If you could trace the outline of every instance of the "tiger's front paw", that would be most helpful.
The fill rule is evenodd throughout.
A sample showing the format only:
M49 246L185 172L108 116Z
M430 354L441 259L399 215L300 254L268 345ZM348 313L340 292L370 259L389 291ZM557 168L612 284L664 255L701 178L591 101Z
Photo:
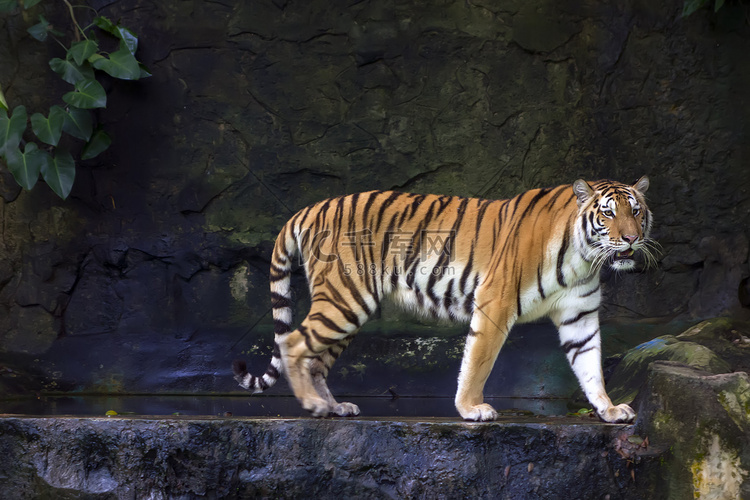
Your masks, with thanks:
M484 403L477 405L472 405L465 409L457 408L460 414L465 420L480 421L493 421L497 419L498 415L497 411L489 404Z
M611 406L599 415L602 420L609 423L624 423L633 421L636 415L635 411L629 406L625 404L621 404L616 406Z

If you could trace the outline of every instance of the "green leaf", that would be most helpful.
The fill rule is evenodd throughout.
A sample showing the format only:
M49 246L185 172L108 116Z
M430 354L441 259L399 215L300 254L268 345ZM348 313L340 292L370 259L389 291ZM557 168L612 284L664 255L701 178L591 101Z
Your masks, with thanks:
M137 50L138 44L138 38L133 32L126 28L118 26L118 30L120 34L119 38L121 39L121 45L129 51L133 56Z
M47 38L52 26L46 19L43 15L39 15L39 20L40 22L28 28L27 32L31 34L32 37L39 41L45 42Z
M141 71L137 60L127 49L122 48L110 54L108 58L97 58L92 64L94 68L104 71L113 77L125 80L134 80L139 78Z
M5 155L7 152L17 148L21 140L22 135L26 128L27 124L27 114L24 106L16 106L10 119L5 112L0 114L0 156Z
M139 78L139 79L146 78L152 76L152 75L148 69L145 65L139 62L140 73Z
M50 67L65 81L71 84L76 85L85 81L89 81L94 79L94 72L90 65L86 63L79 65L70 60L63 60L59 58L54 58L49 61Z
M96 130L89 142L84 147L81 154L81 159L85 160L93 158L97 156L111 145L111 138L102 130Z
M73 58L76 64L80 66L93 55L96 54L99 48L97 42L93 40L84 40L73 43L68 51L68 56Z
M93 129L91 113L88 111L72 107L66 114L63 126L63 131L77 138L78 138L88 142L91 137Z
M15 9L18 5L17 1L15 0L0 0L0 12L9 12Z
M63 199L67 198L72 188L75 177L75 163L70 153L58 151L48 165L43 165L41 172L42 176L45 181L55 193Z
M686 17L690 15L702 7L706 4L708 0L685 0L684 2L682 16Z
M106 107L107 98L105 90L99 82L93 79L87 80L76 85L76 90L63 95L63 100L67 103L78 108L87 109L102 108Z
M15 179L17 183L25 189L31 190L37 182L40 173L43 168L51 162L49 154L39 149L34 142L27 143L23 154L12 155L8 163L8 167Z
M725 2L725 0L715 0L715 3L714 12L718 12L723 6Z
M31 118L32 129L34 133L42 142L55 146L58 144L61 135L66 113L60 106L52 106L50 110L48 119L39 113L35 113Z
M94 24L103 30L113 35L121 40L123 48L124 48L134 55L137 49L138 43L138 38L133 32L119 24L115 24L105 17L101 16L94 19Z
M4 110L5 112L9 111L9 108L5 97L3 91L2 93L2 88L0 88L0 109Z
M115 34L115 25L107 18L103 16L99 16L93 19L93 23L99 28L112 34Z

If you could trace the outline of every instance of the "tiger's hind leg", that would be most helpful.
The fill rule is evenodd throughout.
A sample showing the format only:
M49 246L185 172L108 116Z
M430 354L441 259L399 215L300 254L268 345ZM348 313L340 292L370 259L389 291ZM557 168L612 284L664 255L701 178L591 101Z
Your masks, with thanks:
M331 412L342 415L357 415L360 409L350 403L337 403L329 391L325 379L334 361L350 341L353 335L367 318L357 316L351 311L341 311L336 307L332 308L326 300L312 303L310 312L297 330L288 333L280 345L281 355L287 377L295 395L305 409L317 417L326 416Z
M337 402L328 388L326 381L329 372L333 364L338 357L348 345L354 336L350 336L331 348L313 361L311 365L311 372L315 388L319 395L325 399L329 405L329 411L334 414L340 416L354 416L359 415L360 411L356 404L348 402Z

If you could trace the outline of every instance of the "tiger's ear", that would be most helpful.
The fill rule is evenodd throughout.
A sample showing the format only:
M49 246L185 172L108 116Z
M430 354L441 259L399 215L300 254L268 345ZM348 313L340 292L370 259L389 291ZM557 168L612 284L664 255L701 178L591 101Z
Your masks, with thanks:
M633 185L634 189L643 194L646 192L649 186L649 181L648 176L644 175Z
M577 202L579 207L583 205L594 195L594 191L591 187L586 181L582 179L577 179L573 184L573 190L577 198Z

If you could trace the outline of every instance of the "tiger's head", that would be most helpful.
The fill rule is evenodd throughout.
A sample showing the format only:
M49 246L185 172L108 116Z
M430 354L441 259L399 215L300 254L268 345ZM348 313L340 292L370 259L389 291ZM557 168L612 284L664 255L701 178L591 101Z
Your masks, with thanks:
M582 236L580 244L585 258L598 270L605 264L617 271L626 271L634 269L636 265L635 256L639 253L643 255L647 267L655 263L656 243L649 238L652 221L652 215L645 202L644 194L649 186L649 178L643 175L633 186L607 180L590 183L580 179L574 182L573 190L577 198L578 208L578 227Z

